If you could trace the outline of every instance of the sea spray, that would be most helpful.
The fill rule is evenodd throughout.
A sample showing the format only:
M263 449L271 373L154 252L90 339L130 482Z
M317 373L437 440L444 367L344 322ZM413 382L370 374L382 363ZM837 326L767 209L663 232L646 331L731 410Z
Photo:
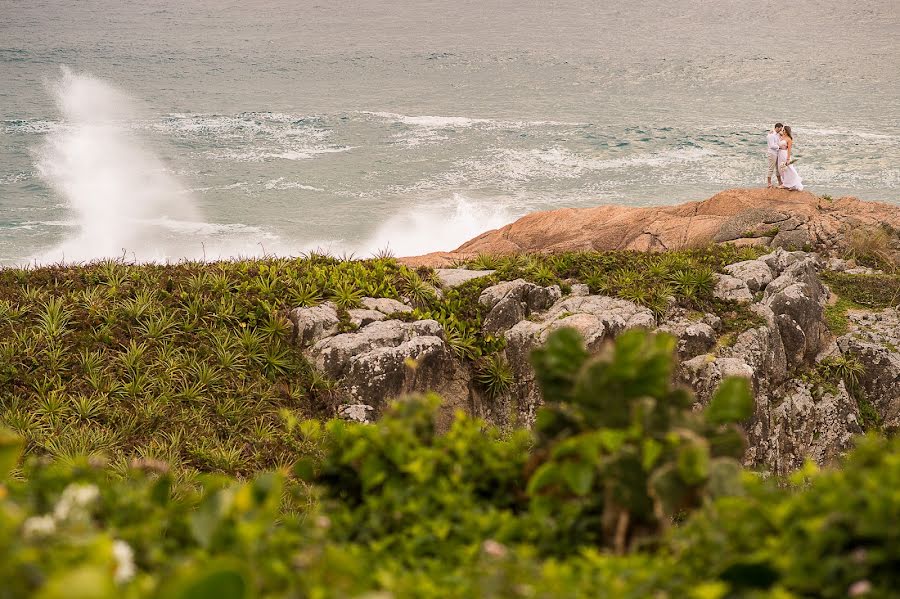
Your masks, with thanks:
M411 256L436 251L450 251L472 238L488 230L501 227L521 216L496 199L484 199L477 201L454 192L451 202L421 206L398 214L387 220L361 248L362 253L373 253L386 249L397 256Z
M66 203L77 231L75 235L41 257L45 260L84 260L125 255L141 260L158 260L184 253L189 248L164 224L168 221L195 222L200 219L193 197L168 171L166 166L129 127L129 123L138 117L140 108L129 96L102 80L63 69L62 78L48 85L62 117L62 125L50 131L38 153L37 170L41 177Z

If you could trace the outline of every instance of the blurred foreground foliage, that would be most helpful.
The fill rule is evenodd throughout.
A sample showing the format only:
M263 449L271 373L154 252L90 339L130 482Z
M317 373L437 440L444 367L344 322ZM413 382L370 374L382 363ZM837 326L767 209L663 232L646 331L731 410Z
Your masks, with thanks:
M298 437L315 449L288 467L243 480L208 473L179 486L163 461L138 460L124 474L95 459L49 460L33 458L17 469L23 442L13 433L0 432L0 597L84 598L151 597L236 599L246 597L671 597L719 598L891 596L900 586L900 440L863 436L841 469L819 471L811 465L788 480L769 480L738 466L744 440L737 425L753 412L747 383L726 379L705 411L693 412L691 394L671 386L672 339L639 332L626 333L597 356L589 356L574 333L562 330L532 357L545 400L534 432L501 433L460 413L445 434L436 430L437 397L415 397L400 401L374 426L311 420L292 424Z

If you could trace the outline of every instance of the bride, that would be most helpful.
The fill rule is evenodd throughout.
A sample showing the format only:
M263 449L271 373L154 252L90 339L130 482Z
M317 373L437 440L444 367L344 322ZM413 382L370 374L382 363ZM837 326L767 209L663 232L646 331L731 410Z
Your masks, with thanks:
M778 163L781 170L781 176L782 184L780 188L799 191L803 190L802 180L795 167L789 164L791 160L793 143L792 132L790 126L785 126L782 131L779 143L780 148L778 158Z

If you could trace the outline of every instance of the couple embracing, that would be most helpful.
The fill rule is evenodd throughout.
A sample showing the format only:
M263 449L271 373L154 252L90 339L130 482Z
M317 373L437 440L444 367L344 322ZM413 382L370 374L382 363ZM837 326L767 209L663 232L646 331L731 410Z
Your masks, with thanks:
M772 175L774 171L779 184L779 188L799 191L803 190L802 180L793 164L796 160L792 159L793 140L791 127L776 122L773 130L767 135L768 148L767 153L768 162L767 177L767 189L772 187Z

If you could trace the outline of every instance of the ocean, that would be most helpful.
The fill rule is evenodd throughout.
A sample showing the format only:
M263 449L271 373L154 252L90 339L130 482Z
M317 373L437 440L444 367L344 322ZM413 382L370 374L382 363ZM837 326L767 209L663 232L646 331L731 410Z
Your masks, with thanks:
M144 261L297 254L315 249L362 257L385 249L399 256L451 249L486 229L499 227L530 211L614 203L641 206L703 199L723 189L763 184L765 132L777 120L793 125L800 172L810 192L900 203L900 5L894 0L837 1L649 0L639 2L482 0L247 0L239 2L220 0L0 0L0 266L113 258Z

